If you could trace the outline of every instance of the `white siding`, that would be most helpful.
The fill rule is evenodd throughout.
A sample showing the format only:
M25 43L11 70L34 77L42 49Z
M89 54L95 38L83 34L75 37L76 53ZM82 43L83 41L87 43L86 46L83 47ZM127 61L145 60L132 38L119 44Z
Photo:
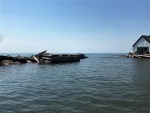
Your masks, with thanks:
M137 47L148 47L149 49L149 53L150 51L150 43L146 40L143 38L142 38L134 45L133 49L133 53L135 53L137 51Z

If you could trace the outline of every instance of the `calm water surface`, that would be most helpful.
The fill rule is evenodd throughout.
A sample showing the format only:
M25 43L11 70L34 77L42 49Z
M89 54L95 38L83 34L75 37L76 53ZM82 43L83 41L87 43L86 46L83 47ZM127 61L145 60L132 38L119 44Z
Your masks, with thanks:
M122 58L115 54L88 54L88 59L81 60L80 62L74 63L57 64L49 65L40 65L32 63L19 65L1 66L0 69L0 113L150 113L150 59L140 59Z

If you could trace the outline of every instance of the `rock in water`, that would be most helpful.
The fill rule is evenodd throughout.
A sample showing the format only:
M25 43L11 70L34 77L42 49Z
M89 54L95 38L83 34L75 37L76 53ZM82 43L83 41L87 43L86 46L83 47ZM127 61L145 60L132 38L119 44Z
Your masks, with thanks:
M1 65L6 65L15 64L19 64L19 62L14 62L11 60L3 60L1 63Z
M9 65L13 63L13 61L11 60L4 60L0 63L3 65Z

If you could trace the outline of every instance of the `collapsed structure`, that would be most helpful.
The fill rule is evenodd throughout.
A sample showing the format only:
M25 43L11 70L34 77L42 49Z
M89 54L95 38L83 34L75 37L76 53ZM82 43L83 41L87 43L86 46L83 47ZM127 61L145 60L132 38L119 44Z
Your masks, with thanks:
M0 56L0 65L4 65L17 64L31 62L36 62L40 64L45 63L54 63L69 62L77 62L81 60L79 59L89 58L83 54L77 53L79 54L53 54L47 53L47 50L44 51L39 53L40 54L34 55L33 55L30 57L16 56L18 57L6 56Z

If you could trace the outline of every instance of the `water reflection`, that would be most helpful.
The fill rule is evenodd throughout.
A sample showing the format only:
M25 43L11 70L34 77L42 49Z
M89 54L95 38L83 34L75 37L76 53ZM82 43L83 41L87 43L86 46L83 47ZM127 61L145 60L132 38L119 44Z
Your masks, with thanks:
M150 59L134 59L132 60L133 66L133 80L134 84L138 89L148 93L150 93Z

